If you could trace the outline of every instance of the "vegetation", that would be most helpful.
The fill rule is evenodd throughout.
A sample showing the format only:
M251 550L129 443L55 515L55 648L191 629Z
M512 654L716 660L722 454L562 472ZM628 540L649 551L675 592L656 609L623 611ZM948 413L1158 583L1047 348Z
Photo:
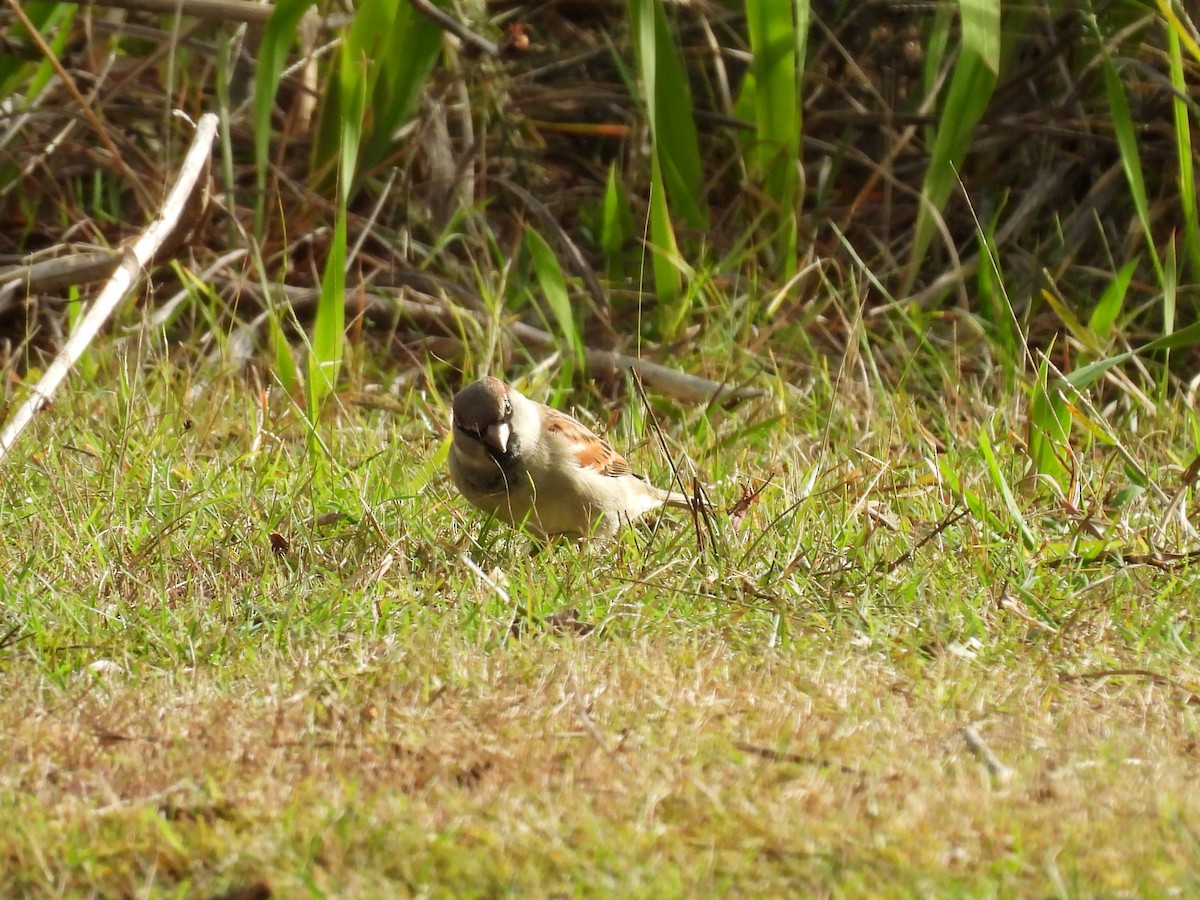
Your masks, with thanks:
M106 3L12 2L0 12L0 306L6 419L11 421L132 241L159 211L202 113L220 115L207 207L193 203L133 295L0 462L0 809L0 893L7 895L760 894L1151 895L1197 890L1196 531L1192 521L1200 424L1194 400L1200 243L1195 181L1200 39L1182 3L904 4L446 3L447 22L410 0L360 0L354 12L291 0L162 12ZM443 474L449 396L487 370L592 422L660 485L676 478L714 499L713 516L665 516L606 545L542 547L471 512Z

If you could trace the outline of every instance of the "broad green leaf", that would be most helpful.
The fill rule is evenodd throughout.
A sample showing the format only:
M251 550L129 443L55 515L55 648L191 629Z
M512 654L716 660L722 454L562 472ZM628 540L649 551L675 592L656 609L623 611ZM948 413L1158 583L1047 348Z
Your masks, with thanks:
M297 397L300 380L295 358L280 319L282 313L278 304L273 303L268 318L270 342L275 358L275 371L281 385L290 396Z
M340 73L339 88L344 116L341 130L335 227L324 271L308 361L309 417L315 425L323 400L335 390L343 356L345 335L345 275L347 244L347 208L357 162L366 95L366 82L362 76L361 62L348 52L340 57Z
M599 234L601 248L605 258L608 277L611 283L622 283L626 275L625 262L626 247L634 235L634 221L627 194L614 162L609 168L602 208Z
M796 3L785 0L746 0L747 28L752 52L751 69L753 74L756 133L750 157L751 167L765 193L776 205L776 245L783 272L795 271L797 253L797 211L798 165L801 130L801 106L799 102L799 61L804 42L799 31L803 6L803 23L807 22L807 0Z
M442 51L444 34L432 21L416 12L406 0L362 0L345 35L340 51L343 61L338 68L337 79L361 82L361 89L369 102L370 116L360 117L361 145L357 153L355 171L366 175L387 159L393 149L395 133L415 114L423 88ZM325 92L313 147L312 170L319 175L335 171L338 159L345 149L342 132L350 111L344 107L345 85ZM357 184L351 179L343 186L352 197Z
M657 154L653 154L651 160L651 176L649 213L650 219L651 260L657 299L658 327L666 339L672 339L683 319L685 311L681 309L683 286L681 273L675 262L679 255L674 230L663 187L662 173Z
M369 170L385 160L392 149L396 132L412 118L418 107L422 91L443 50L444 36L436 24L417 12L407 0L374 0L381 10L378 23L364 22L355 41L374 63L367 96L371 98L371 122L360 165Z
M320 295L313 330L307 368L308 386L308 413L311 422L316 423L324 399L335 389L340 368L344 339L346 231L346 219L344 211L339 211L322 279Z
M962 21L962 29L964 50L977 56L984 67L994 73L999 73L1001 50L1001 5L999 0L960 0L959 5Z
M1197 202L1197 188L1191 123L1188 106L1183 98L1188 97L1189 85L1184 73L1183 62L1180 50L1181 30L1171 29L1168 33L1168 47L1170 63L1170 78L1175 91L1172 101L1179 180L1179 197L1184 229L1184 253L1189 265L1193 281L1200 281L1200 213Z

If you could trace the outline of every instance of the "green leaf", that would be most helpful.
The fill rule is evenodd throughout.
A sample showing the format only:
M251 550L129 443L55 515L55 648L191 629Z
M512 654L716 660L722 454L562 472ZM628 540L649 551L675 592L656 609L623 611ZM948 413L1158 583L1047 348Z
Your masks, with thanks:
M910 284L915 278L918 267L924 258L936 229L936 216L943 208L957 182L957 169L969 147L972 133L988 106L997 80L999 63L1000 0L959 0L962 22L962 47L940 115L922 190L922 201L919 207L907 280Z
M982 65L995 74L999 72L1001 52L1001 5L999 0L960 0L959 4L962 21L963 47L966 51L978 57Z
M992 448L985 426L980 432L980 448L984 456L993 484L1001 495L1001 499L1010 519L1019 532L1022 542L1028 551L1035 549L1037 544L1036 538L1026 523L1007 481L1004 477Z
M1066 381L1078 390L1082 390L1094 383L1107 370L1136 356L1161 350L1169 350L1193 346L1200 343L1200 322L1196 322L1170 334L1149 342L1139 347L1093 363L1075 370L1066 376Z
M600 245L605 258L609 281L619 284L625 279L625 254L628 243L634 236L634 222L626 190L614 163L610 165L601 212L600 235Z
M584 345L580 328L576 320L568 292L565 278L552 249L540 234L530 227L526 227L525 237L539 285L577 367L582 368L584 361Z
M697 130L692 115L693 104L687 73L671 37L661 0L629 0L629 10L635 49L644 86L644 95L653 145L653 153L657 158L667 195L663 202L669 201L688 225L700 229L707 228L708 215L701 201L704 188Z
M1184 224L1184 250L1194 281L1200 280L1200 214L1197 203L1197 191L1191 121L1188 106L1184 99L1189 93L1189 85L1185 75L1180 47L1180 41L1187 36L1181 27L1168 30L1169 69L1171 82L1175 90L1172 101L1179 180L1179 195L1182 219ZM1200 61L1200 53L1193 49L1198 61ZM1160 0L1160 6L1166 1Z
M1119 74L1107 52L1102 52L1101 62L1110 117L1133 202L1146 239L1152 263L1162 285L1164 278L1164 272L1154 241L1150 218L1149 205L1138 147L1138 137ZM1103 47L1104 41L1097 27L1096 34Z
M307 367L308 387L308 412L310 420L315 424L324 400L335 389L342 359L344 335L346 233L347 229L344 211L340 211L336 219L333 237L322 278L321 289L313 330Z
M798 167L801 130L801 106L799 102L799 61L804 45L800 9L803 8L803 27L807 27L808 2L795 3L778 0L746 0L747 29L752 52L751 65L756 133L750 156L751 167L766 195L775 203L776 243L780 264L786 272L794 272L797 258L797 211Z
M682 273L676 264L679 254L674 231L666 199L661 168L658 164L658 155L654 154L651 160L650 202L649 207L652 268L658 304L657 309L658 328L667 341L673 338L686 315L686 309L682 307L681 300L683 293Z
M1130 260L1118 271L1097 302L1089 321L1089 326L1096 335L1102 339L1110 336L1113 326L1121 313L1130 283L1137 264L1137 260Z
M1048 354L1043 356L1032 390L1027 441L1030 456L1035 472L1053 477L1059 485L1065 487L1064 479L1069 478L1070 473L1062 461L1062 456L1068 453L1070 418L1070 409L1061 392L1061 385L1049 377Z
M355 20L354 43L371 62L367 94L371 99L371 120L368 139L360 163L368 171L385 160L392 151L396 132L412 118L418 107L422 91L441 55L444 44L444 33L435 23L417 12L407 0L372 0L362 4ZM379 8L377 21L362 19L362 9Z
M270 17L264 26L256 61L253 113L256 172L259 202L256 212L256 230L261 232L270 142L273 133L272 118L276 95L289 52L295 40L297 27L314 0L278 0Z

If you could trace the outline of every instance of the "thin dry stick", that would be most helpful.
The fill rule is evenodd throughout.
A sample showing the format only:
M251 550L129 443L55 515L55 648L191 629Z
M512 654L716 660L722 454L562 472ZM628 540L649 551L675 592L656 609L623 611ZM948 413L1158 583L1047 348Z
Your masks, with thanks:
M501 50L497 44L477 34L427 0L409 0L410 5L418 12L428 18L445 31L478 49L489 56L496 57L500 56Z
M192 144L181 166L178 179L157 217L125 252L123 259L85 317L71 335L31 393L0 434L0 461L4 458L40 407L51 399L71 368L96 336L123 297L127 294L146 265L174 232L199 180L206 170L218 122L216 114L208 113L200 117Z
M969 748L984 765L993 778L1001 784L1006 784L1014 778L1014 770L1000 761L973 726L965 725L960 730L961 735Z
M263 4L246 0L88 0L89 5L132 11L186 15L201 18L264 25L275 10L275 4Z
M590 377L607 378L628 371L635 373L645 384L666 395L687 403L733 403L764 396L765 390L748 386L732 386L673 369L661 364L609 350L585 348L585 370ZM474 322L486 327L486 318L474 309L435 299L415 300L374 292L362 294L363 310L370 314L400 313L413 321L434 324L455 333L462 322ZM279 284L267 286L237 279L213 277L211 281L223 289L249 292L262 299L268 290L279 293L297 312L314 306L319 296L315 289ZM548 332L519 321L508 326L508 335L526 349L557 350L560 342ZM260 317L237 332L251 340L267 318ZM436 286L422 285L416 289L423 292L437 290Z

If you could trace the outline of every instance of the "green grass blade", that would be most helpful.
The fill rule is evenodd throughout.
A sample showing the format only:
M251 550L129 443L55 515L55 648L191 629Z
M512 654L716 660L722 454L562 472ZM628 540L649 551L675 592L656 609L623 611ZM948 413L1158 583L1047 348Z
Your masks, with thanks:
M1004 506L1012 523L1017 529L1023 544L1028 551L1037 547L1037 540L1027 524L1017 504L1010 487L1001 470L987 433L987 425L980 430L979 446L985 460L989 474L994 486L1000 494Z
M369 172L392 153L395 132L411 118L417 107L422 90L442 51L444 34L435 24L403 0L364 0L357 9L354 20L346 32L340 55L354 61L357 73L340 66L338 77L364 78L366 96L370 98L371 119L363 124L363 140L358 165L360 171ZM343 91L333 89L324 98L313 151L312 167L314 172L331 172L342 147L342 122L349 113L342 105ZM356 186L352 181L347 187L352 194Z
M269 337L274 359L275 371L280 384L289 396L298 397L298 392L301 382L295 356L293 352L281 320L284 313L280 308L280 304L272 302L268 318Z
M1188 96L1189 88L1184 72L1181 50L1181 39L1187 33L1173 28L1168 30L1169 75L1176 92L1172 99L1173 116L1175 129L1175 142L1179 172L1179 197L1184 228L1184 252L1194 281L1200 281L1200 222L1196 194L1195 159L1188 105L1183 98Z
M694 229L707 228L708 215L701 201L704 188L697 130L692 115L692 97L687 74L671 36L661 0L629 0L629 11L636 54L644 87L644 95L654 152L661 170L661 180L666 189L666 198L685 222Z
M339 212L323 274L320 293L307 362L308 394L308 414L315 424L324 400L336 387L343 352L344 336L346 233L346 219L343 212Z
M604 256L608 278L611 284L622 284L627 274L626 265L626 251L634 235L634 221L627 193L615 164L610 165L601 211L599 227L600 246Z
M24 105L30 104L40 93L56 72L49 59L43 59L35 64L14 53L0 53L0 100L6 99L15 91L19 91ZM23 12L46 42L55 56L60 57L72 34L71 26L79 7L70 3L31 2L23 5ZM24 30L15 22L6 38L15 41L24 40Z
M266 178L271 137L273 133L272 116L276 95L289 52L295 40L296 30L302 17L313 4L313 0L278 0L271 16L264 27L256 64L253 114L256 180L258 191L255 219L255 234L261 234L265 212Z
M1023 362L1022 355L1023 342L1019 323L1010 301L1003 274L998 263L1000 251L995 242L995 218L985 225L981 222L977 230L977 240L980 246L980 263L977 276L980 316L986 324L996 347L1000 352L1006 379L1006 386L1010 387Z
M908 282L912 283L936 230L936 215L944 206L957 182L957 169L969 148L972 132L989 104L998 77L1000 52L1000 0L960 0L962 23L962 47L940 115L921 194L922 202L919 209L911 253Z
M1161 350L1169 350L1195 346L1200 343L1200 321L1170 333L1132 350L1124 352L1077 369L1065 376L1067 381L1074 387L1081 390L1092 384L1109 369L1125 362L1134 357Z
M1001 533L1004 529L1001 521L989 508L982 498L975 492L967 488L961 483L961 479L948 456L943 455L938 458L937 466L941 477L949 491L969 509L976 520L994 532Z
M1062 461L1069 439L1070 411L1057 382L1049 377L1049 359L1048 352L1043 357L1032 387L1027 444L1034 469L1037 473L1051 476L1063 487L1070 474Z
M1200 43L1195 36L1194 26L1190 31L1173 7L1171 0L1157 0L1157 5L1167 24L1167 28L1172 40L1183 43L1196 61L1200 63Z
M580 326L573 311L564 275L553 250L541 235L534 228L526 227L525 240L542 293L557 323L559 329L576 367L582 370L584 359L584 345Z
M1135 127L1120 76L1107 52L1102 52L1101 64L1103 72L1105 89L1112 125L1133 203L1144 233L1151 260L1161 286L1164 282L1164 270L1154 240L1150 219L1149 205ZM1103 44L1103 37L1094 23L1098 40Z
M797 256L797 212L798 162L802 121L799 93L800 56L804 43L800 28L807 20L808 2L787 3L776 0L747 0L746 7L748 33L752 52L751 71L753 75L756 136L750 156L751 168L766 195L776 203L775 221L777 257L783 272L795 272Z
M341 121L339 155L339 198L341 205L338 213L344 215L345 207L352 192L360 150L369 84L366 72L366 58L347 51L340 57L339 90L344 117Z
M342 122L338 174L337 209L333 236L322 279L321 290L313 331L307 369L308 383L308 410L311 421L315 424L325 398L335 390L343 356L345 333L345 278L347 243L347 209L357 165L367 90L367 82L362 64L351 53L343 53L340 62L339 94L344 115Z
M682 306L683 288L682 274L676 263L679 253L657 154L653 154L651 162L651 175L649 211L651 261L657 299L656 315L659 331L666 340L673 338L686 315L686 309Z
M1118 271L1097 302L1089 321L1089 328L1102 340L1110 337L1114 325L1122 312L1129 285L1137 265L1137 260L1130 260Z

